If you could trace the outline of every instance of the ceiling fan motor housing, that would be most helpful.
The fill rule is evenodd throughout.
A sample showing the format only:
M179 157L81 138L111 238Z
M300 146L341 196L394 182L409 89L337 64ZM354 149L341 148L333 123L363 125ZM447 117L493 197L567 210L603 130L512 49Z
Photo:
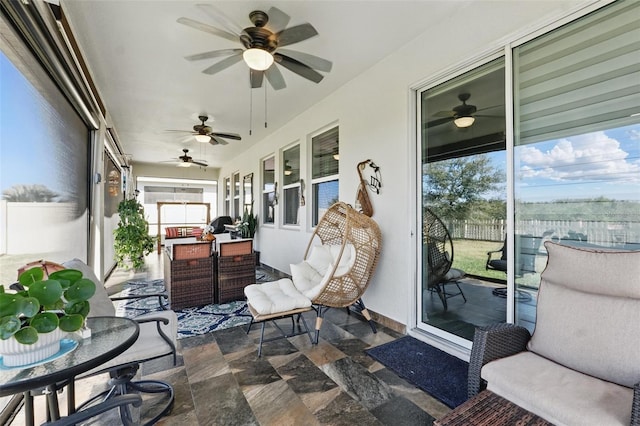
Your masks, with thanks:
M246 48L259 48L267 51L271 53L278 47L277 39L276 35L267 29L262 27L248 27L243 30L243 34L239 37L242 43Z

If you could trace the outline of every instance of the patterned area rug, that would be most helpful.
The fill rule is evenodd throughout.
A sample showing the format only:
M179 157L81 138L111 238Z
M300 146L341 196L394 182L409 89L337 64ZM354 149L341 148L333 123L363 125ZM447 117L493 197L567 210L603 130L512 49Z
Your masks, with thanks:
M175 310L178 318L178 339L204 334L249 323L251 318L245 301L234 301L229 303L219 304L212 304L199 307L193 307ZM143 299L127 301L119 301L116 306L116 315L132 318L142 314L160 310L157 297L149 297ZM126 284L120 296L161 293L165 290L163 279L148 281L131 281ZM277 279L260 269L256 274L256 282L262 282L271 281Z

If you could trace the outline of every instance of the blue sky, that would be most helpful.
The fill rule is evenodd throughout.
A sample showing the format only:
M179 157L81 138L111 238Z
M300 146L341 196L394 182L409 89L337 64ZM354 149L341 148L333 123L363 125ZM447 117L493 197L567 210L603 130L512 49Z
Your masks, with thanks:
M640 123L629 126L516 147L515 155L519 163L516 184L516 199L524 202L603 197L621 200L640 200Z
M18 184L42 184L59 193L64 193L64 184L56 177L57 171L51 165L51 160L56 155L50 140L52 136L47 130L47 125L41 121L45 115L42 112L44 99L0 51L0 190L4 190Z

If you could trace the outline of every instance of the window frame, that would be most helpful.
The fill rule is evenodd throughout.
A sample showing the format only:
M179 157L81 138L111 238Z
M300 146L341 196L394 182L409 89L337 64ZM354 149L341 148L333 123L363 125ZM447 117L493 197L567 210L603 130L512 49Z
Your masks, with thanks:
M338 192L337 196L339 200L340 162L339 158L334 161L338 162L337 172L334 174L317 177L314 178L314 139L321 137L335 130L337 131L336 140L337 154L339 155L340 151L339 136L339 126L337 123L333 123L316 132L309 137L309 163L311 164L310 171L310 178L311 204L311 215L310 219L311 227L314 228L318 223L321 217L316 195L316 186L325 183L335 181L338 183Z

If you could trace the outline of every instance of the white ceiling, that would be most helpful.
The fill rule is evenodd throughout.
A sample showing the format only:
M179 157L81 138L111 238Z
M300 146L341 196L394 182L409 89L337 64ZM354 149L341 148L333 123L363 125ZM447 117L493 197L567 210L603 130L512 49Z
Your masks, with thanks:
M189 148L194 159L203 159L212 167L218 167L226 161L239 155L261 139L413 39L426 32L431 24L467 5L469 1L259 1L223 1L209 2L242 28L252 25L247 15L252 11L276 7L291 17L288 27L309 21L317 30L319 36L286 47L333 61L333 68L318 85L280 67L287 87L276 92L268 85L266 119L269 127L265 129L265 89L249 89L249 70L242 61L213 76L200 72L220 59L186 61L185 56L218 49L239 48L240 44L176 23L177 18L186 17L220 28L219 24L196 5L203 2L175 1L60 0L94 79L125 153L131 155L134 162L157 163L179 157L183 148ZM164 131L168 129L190 130L203 112L211 118L208 123L216 131L239 133L243 139L221 147L197 143L193 139ZM253 120L250 126L250 97L253 97ZM425 38L425 43L442 42L436 37Z

